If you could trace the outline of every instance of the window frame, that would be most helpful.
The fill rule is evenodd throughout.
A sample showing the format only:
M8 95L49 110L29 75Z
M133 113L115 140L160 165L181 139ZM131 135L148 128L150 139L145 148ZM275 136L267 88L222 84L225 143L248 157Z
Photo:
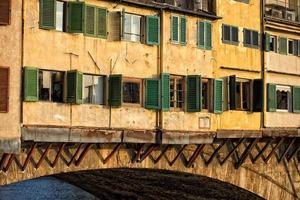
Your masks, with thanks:
M239 40L239 28L238 26L234 26L226 24L222 24L222 41L224 44L228 44L232 45L239 46L240 41ZM230 31L230 38L229 40L225 40L225 33L224 29L226 26L229 27ZM237 28L237 32L238 30L237 34L238 38L237 37L238 41L233 41L232 33L232 29L234 28Z
M210 79L208 78L202 78L201 81L201 87L202 85L201 92L202 92L201 95L201 101L202 99L201 106L201 110L204 111L209 111L210 107L210 96L212 95L212 91L210 87L211 86L210 81ZM203 87L204 84L208 85L207 86L207 91L206 98L204 98L203 93L204 92ZM207 106L207 108L203 107L204 105L203 100L205 99Z
M272 52L273 52L277 53L278 51L278 37L275 35L270 35L270 42L269 40L270 47L269 51ZM274 41L274 48L275 49L271 50L271 42L272 38Z
M82 90L82 104L91 105L97 105L102 106L106 105L106 84L107 76L105 75L97 74L83 73ZM86 76L92 76L93 78L96 77L103 77L103 104L91 103L92 102L86 103L84 100L85 95L84 88L85 90L84 77ZM94 89L94 84L93 87Z
M122 106L125 105L123 106L137 107L141 107L143 106L144 92L144 83L143 79L138 78L124 77L123 76L122 83ZM125 82L130 83L138 83L139 85L139 101L141 102L137 103L128 103L124 102L124 91L123 86L124 88L124 83L127 83Z
M252 29L244 28L243 29L243 41L244 47L253 48L258 49L260 46L260 33L257 31ZM246 31L250 31L250 44L246 43ZM258 34L258 44L256 45L255 46L253 38L255 32L256 33Z
M170 40L172 44L180 45L182 46L186 46L188 38L187 39L188 35L187 28L188 27L187 20L186 16L182 15L177 15L172 14L171 16L170 25ZM178 36L177 40L174 40L173 35L173 18L177 18L178 22ZM185 43L181 42L181 25L182 19L185 19L186 26L185 27Z
M185 101L186 95L186 80L185 76L176 75L172 75L171 73L170 78L170 110L173 111L181 111L185 110L186 100ZM178 80L182 80L182 107L177 107L177 89L177 82ZM174 96L175 101L172 101L172 97L171 92L172 92L171 85L171 81L174 80L174 90L173 88ZM171 102L174 102L173 107L171 106Z
M287 55L294 55L295 51L294 53L295 49L294 48L296 47L294 45L296 44L294 44L295 40L290 38L287 38ZM290 53L290 42L293 42L291 43L292 45L292 53Z
M123 33L122 33L123 35L122 40L124 41L138 43L142 43L143 41L143 35L144 35L143 31L143 27L145 23L143 22L145 21L144 18L145 16L139 14L127 12L124 12L123 29ZM126 33L125 30L125 23L126 25L125 21L126 19L125 17L126 15L135 16L141 17L140 18L140 35L130 33ZM137 41L131 40L125 38L125 36L126 34L131 36L132 35L138 36L141 38Z
M237 88L236 89L235 87L235 92L236 100L235 98L236 104L236 109L234 110L241 111L250 111L251 109L251 92L252 88L251 81L250 79L240 78L237 77L236 80L236 87L237 87L237 83L241 84L240 85L240 106L239 108L237 103L238 101ZM248 108L244 108L243 105L244 94L243 93L243 87L244 83L248 83L249 85L249 89L248 93L249 92L247 100L249 108L248 106Z
M293 105L292 92L292 86L288 85L278 85L276 84L275 92L276 94L276 112L290 112L291 110L291 106ZM278 109L277 106L278 105L277 98L277 91L279 88L288 89L287 104L287 109Z
M63 0L56 0L55 7L55 29L53 30L60 32L67 32L67 22L68 24L67 17L67 2ZM58 30L57 27L57 2L59 2L63 3L63 13L62 17L63 19L62 30Z

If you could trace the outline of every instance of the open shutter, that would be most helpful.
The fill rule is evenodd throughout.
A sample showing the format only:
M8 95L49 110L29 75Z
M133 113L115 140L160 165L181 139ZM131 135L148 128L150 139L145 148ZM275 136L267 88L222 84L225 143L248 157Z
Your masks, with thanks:
M262 110L263 94L263 83L262 79L256 79L252 81L252 105L251 107L253 112L261 112Z
M40 0L40 24L39 24L41 29L55 29L56 27L56 0Z
M11 6L11 0L1 0L0 3L0 25L8 25L10 24Z
M68 32L77 33L82 33L84 29L84 8L85 7L83 2L68 2Z
M161 91L162 89L161 94L162 92L161 96L161 99L162 111L169 111L170 107L170 75L166 73L162 73L161 76Z
M300 113L300 86L293 86L293 112L296 113Z
M171 41L177 43L179 42L179 17L177 16L172 16L171 19Z
M222 113L223 111L223 80L217 79L214 82L214 113Z
M281 37L279 37L279 53L281 54L285 54L286 56L287 52L287 38Z
M77 104L81 104L83 100L83 87L82 83L83 79L83 74L77 71L78 70L74 70L72 71L68 71L67 74L67 102L70 103Z
M293 50L293 55L298 56L298 40L293 40L294 49Z
M268 90L267 96L268 98L267 99L268 111L271 112L275 112L277 107L277 100L276 89L276 85L274 84L267 84L267 92Z
M230 76L229 79L229 98L230 110L236 110L236 76L234 75L232 76Z
M210 22L205 22L205 49L210 50L212 49L212 29L211 25L212 26Z
M101 38L107 38L107 9L98 8L97 11L97 36Z
M24 70L24 80L23 84L24 88L23 91L24 97L24 101L33 102L38 101L38 87L39 83L38 82L39 78L38 73L39 75L39 72L37 68L25 67Z
M95 36L96 34L96 18L97 20L96 11L97 11L95 7L86 5L85 8L85 33L86 35Z
M300 56L300 40L298 40L298 56Z
M205 22L198 22L198 28L197 26L198 32L198 47L204 49L205 45L205 39L204 41L205 35Z
M187 34L186 27L186 18L184 17L180 17L180 44L182 45L186 45L186 32Z
M0 67L0 112L8 112L9 102L9 68L4 68Z
M109 78L109 97L108 102L110 106L115 107L120 107L122 104L122 100L123 86L122 75L110 75Z
M121 27L122 25L121 20L122 22L121 12L109 12L108 15L108 40L113 41L120 41L121 39Z
M160 89L160 80L158 79L145 79L145 108L149 109L153 109L158 110L160 109Z
M187 75L186 84L187 84L186 89L186 98L187 104L186 108L187 112L196 112L200 111L200 76L196 75L189 75L188 77Z
M147 38L146 43L150 45L159 45L160 41L160 18L156 16L146 16L146 28Z

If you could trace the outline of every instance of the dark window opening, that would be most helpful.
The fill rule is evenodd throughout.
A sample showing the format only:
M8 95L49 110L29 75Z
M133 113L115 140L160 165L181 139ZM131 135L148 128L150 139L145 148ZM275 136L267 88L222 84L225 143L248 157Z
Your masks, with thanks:
M257 48L259 45L259 33L257 31L246 29L244 29L244 46L249 47Z
M292 40L288 40L288 53L292 55L294 54L294 41Z
M40 70L39 73L39 99L42 101L46 101L57 102L62 103L63 102L64 76L64 72L60 72L48 71Z
M237 79L236 86L236 109L239 110L249 110L250 108L250 82L248 81L238 81Z
M223 31L223 43L233 44L237 45L239 41L239 31L238 27L235 27L227 25L223 25L222 27Z
M182 77L171 77L170 82L170 99L171 99L170 103L170 107L173 108L178 108L183 109L184 101L184 78Z
M141 103L140 96L140 92L141 86L140 88L141 83L139 82L131 82L127 81L123 83L123 102L126 103L135 104L139 104Z
M202 109L208 109L209 95L209 84L207 79L203 79L202 82Z
M279 110L288 111L289 109L290 104L289 100L290 102L291 88L288 86L276 86L277 105L277 109Z
M275 52L277 52L277 37L275 36L270 36L270 51Z

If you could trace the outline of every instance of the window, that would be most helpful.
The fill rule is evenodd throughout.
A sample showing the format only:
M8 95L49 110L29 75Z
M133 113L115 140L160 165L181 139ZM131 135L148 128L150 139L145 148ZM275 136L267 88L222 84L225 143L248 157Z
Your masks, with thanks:
M236 109L239 110L249 110L250 108L250 81L248 80L237 80L236 85Z
M9 25L10 23L11 11L10 13L11 5L11 0L1 0L0 5L0 25Z
M5 67L0 67L0 101L0 113L3 112L8 112L9 102L9 68Z
M134 41L136 42L141 41L141 16L137 15L136 15L125 13L125 17L124 34L124 39L130 41Z
M285 54L286 56L287 52L287 38L281 37L279 37L279 53L281 54Z
M294 40L290 40L289 38L288 43L288 54L293 55L294 53Z
M248 47L252 47L255 48L259 47L259 33L257 31L246 29L244 29L244 46Z
M202 109L208 109L209 107L209 98L210 94L208 93L210 93L209 88L209 83L208 79L202 79Z
M249 1L251 0L234 0L242 3L246 3L249 4Z
M66 3L61 1L56 1L56 30L61 31L66 31Z
M103 76L89 75L84 74L83 77L83 103L94 104L103 105L104 103L104 78Z
M179 76L171 76L170 79L170 107L172 108L176 108L183 109L184 107L184 78Z
M39 70L39 100L44 101L59 102L63 102L63 96L64 76L64 72L50 71L43 70Z
M286 86L276 85L276 94L277 100L276 98L277 104L276 110L279 111L288 111L291 105L291 88L290 86Z
M197 24L198 26L197 35L198 39L197 37L198 42L197 43L199 48L205 49L207 50L211 50L212 48L212 30L211 23L209 22L198 22Z
M141 104L142 100L141 99L141 89L142 81L138 79L124 79L123 84L123 103L132 104Z
M255 90L254 87L251 88L250 80L239 78L238 78L234 75L229 77L229 100L230 110L250 110L250 100L252 97L253 108L255 105L255 110L258 110L260 106L261 88L261 83L258 78L258 80L252 80L253 84L254 86L255 84ZM250 96L250 93L251 89L257 93Z
M277 52L277 37L275 36L270 36L269 42L270 44L270 51L275 52Z
M186 18L182 16L172 16L171 19L171 41L174 43L179 43L183 45L187 44L186 43Z
M238 36L239 32L238 27L231 26L227 25L223 25L222 27L223 31L223 39L222 37L223 43L238 45L239 41Z

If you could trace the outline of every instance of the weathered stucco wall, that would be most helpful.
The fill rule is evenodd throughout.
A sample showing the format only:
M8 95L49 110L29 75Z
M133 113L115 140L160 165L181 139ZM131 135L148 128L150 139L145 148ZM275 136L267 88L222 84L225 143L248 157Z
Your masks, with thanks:
M19 141L20 135L20 125L19 127L20 119L20 91L21 83L20 85L21 75L21 52L22 24L22 1L11 1L11 10L14 10L11 13L11 24L6 26L0 26L0 44L1 48L0 53L0 66L5 67L9 67L10 71L9 84L9 113L0 113L0 139L7 140L16 139L16 141ZM2 147L0 146L0 152Z

